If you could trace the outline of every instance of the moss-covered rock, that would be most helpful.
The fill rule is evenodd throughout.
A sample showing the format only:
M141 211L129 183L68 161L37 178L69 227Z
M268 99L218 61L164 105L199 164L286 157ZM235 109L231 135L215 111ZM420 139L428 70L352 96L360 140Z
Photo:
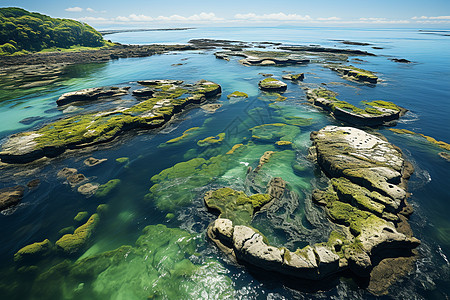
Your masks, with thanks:
M166 144L171 144L179 142L182 140L187 138L193 135L194 132L199 130L201 128L199 127L193 127L184 131L182 135L178 137L171 139L166 142Z
M21 262L25 260L34 259L47 255L51 250L53 246L51 242L47 239L45 239L45 240L41 242L37 242L26 246L22 248L14 254L14 261L19 262Z
M221 213L219 217L229 219L236 225L249 225L253 216L254 212L258 210L273 199L267 194L256 194L248 197L244 192L236 191L230 188L223 188L214 191L210 191L206 193L204 200L208 208L217 210Z
M228 99L233 98L237 98L239 97L244 98L248 98L248 94L247 94L243 92L238 91L234 91L234 92L228 95L227 96Z
M106 183L102 185L100 185L94 195L96 197L104 197L108 195L115 189L120 185L121 180L119 179L113 179L111 180L110 180Z
M381 100L373 101L363 101L364 108L357 107L345 101L336 99L337 93L323 88L317 88L319 89L307 90L307 99L314 105L330 112L335 118L352 124L370 126L376 126L388 123L398 119L405 114L407 110L398 106L391 102Z
M201 147L205 147L213 145L217 145L221 143L225 138L225 133L220 133L216 136L211 136L204 139L198 141L197 144L197 145Z
M300 73L298 74L287 74L282 76L282 78L286 80L297 81L302 81L304 78L304 73Z
M85 220L88 216L89 215L87 211L83 211L78 213L77 214L74 218L74 221L79 222L81 222Z
M202 80L193 85L183 85L178 81L143 81L155 90L153 97L143 101L129 108L119 108L112 110L78 115L56 121L46 125L38 130L21 133L10 136L2 146L0 158L3 162L12 163L22 163L29 162L44 156L54 157L62 153L67 149L74 149L104 142L110 141L125 131L138 128L145 129L157 128L169 121L175 113L182 111L189 104L198 104L207 99L215 96L221 92L221 87L213 82Z
M369 71L352 66L336 65L332 65L334 66L330 66L330 69L339 73L345 78L359 81L363 82L367 82L372 84L376 84L378 80L378 77L373 73Z
M274 78L266 78L262 80L261 80L258 85L260 89L264 91L275 92L282 92L286 91L287 87L287 84L281 81Z
M450 151L450 144L447 143L442 141L439 141L433 138L434 137L427 136L423 134L414 132L406 129L401 129L391 128L388 130L390 130L398 134L403 134L416 135L420 136L424 138L429 142L443 149Z
M70 255L76 253L86 246L87 243L93 232L97 226L99 221L99 214L93 214L86 223L80 226L75 230L73 234L67 234L62 237L55 243L56 247L64 253Z

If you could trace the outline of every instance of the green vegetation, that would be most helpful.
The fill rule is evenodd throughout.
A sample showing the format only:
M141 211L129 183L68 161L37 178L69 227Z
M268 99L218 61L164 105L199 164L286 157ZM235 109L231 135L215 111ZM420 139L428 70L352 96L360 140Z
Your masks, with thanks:
M89 25L74 20L66 19L58 19L37 13L29 12L20 8L9 7L7 8L0 8L0 55L23 54L29 51L39 51L49 48L62 48L69 49L74 46L77 47L101 47L107 44L103 39L102 35Z
M166 142L166 144L170 144L178 142L192 135L193 132L201 128L199 127L193 127L189 129L188 129L183 132L182 136L171 139Z
M87 211L81 211L83 212L79 212L74 218L74 221L79 222L80 222L84 221L87 217L89 215Z
M272 124L265 124L254 127L249 130L252 132L252 139L263 142L268 142L273 143L277 141L290 141L292 142L297 135L300 134L300 129L296 126L279 123L274 123Z
M127 157L119 157L121 158L117 158L116 161L117 162L121 164L127 163L129 162L129 158Z
M205 202L208 207L213 209L217 209L220 213L219 217L228 219L232 221L234 225L250 225L254 212L258 210L272 199L269 194L256 194L248 197L244 192L234 190L230 188L222 188L217 190L208 192L205 196Z
M47 239L45 239L45 240L41 242L37 242L26 246L20 249L14 256L14 261L18 262L24 260L24 259L33 258L47 254L49 250L51 250L52 246L51 242Z
M79 251L85 246L89 239L93 231L98 224L99 220L99 214L93 214L86 223L82 225L75 230L73 234L67 234L60 238L55 244L57 248L61 250L67 254L73 254Z
M441 148L450 151L450 144L446 143L447 142L439 141L437 140L432 137L428 136L425 135L420 133L416 133L412 131L404 129L388 129L398 134L404 134L417 135L421 136L427 140L429 142L436 145Z
M96 197L104 197L106 196L116 188L120 184L121 180L119 179L114 179L110 180L106 183L102 185L99 186L95 194L93 195Z
M226 270L218 262L211 260L205 261L195 258L194 263L190 260L196 253L200 237L177 228L168 228L164 224L146 226L134 246L122 246L114 250L101 253L72 262L67 260L51 268L38 276L31 293L40 299L182 299L234 299L234 292L230 278L226 276Z
M234 92L228 95L227 98L229 99L233 97L239 97L248 98L248 94L244 93L245 92L234 91Z
M216 137L212 136L206 138L198 141L197 144L198 146L203 147L209 146L212 145L217 145L221 143L225 138L225 133L219 133Z

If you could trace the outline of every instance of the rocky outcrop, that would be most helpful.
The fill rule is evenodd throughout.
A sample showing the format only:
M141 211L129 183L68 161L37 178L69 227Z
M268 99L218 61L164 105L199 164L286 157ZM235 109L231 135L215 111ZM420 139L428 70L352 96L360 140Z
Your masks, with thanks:
M1 146L0 157L1 161L7 163L27 163L43 157L55 157L63 153L67 149L78 149L110 141L125 131L136 129L151 129L160 127L169 121L175 114L181 112L188 104L199 104L221 93L220 85L204 80L188 85L176 80L149 80L137 82L154 90L153 97L140 102L129 108L122 108L73 116L50 123L37 130L15 134L9 137Z
M306 94L308 101L314 105L331 113L333 117L351 124L367 126L374 126L385 125L398 119L405 114L407 110L398 106L391 102L381 100L373 101L363 101L364 109L355 106L345 101L336 99L337 93L323 88L317 88L319 89L307 90Z
M372 84L376 84L378 80L378 77L373 73L369 71L351 66L337 65L336 65L329 66L330 69L341 74L344 79L356 80L357 81L364 82Z
M243 59L239 61L241 64L251 66L283 66L288 65L307 64L311 61L303 56L293 53L281 51L260 51L252 50L250 51L230 51L216 52L215 54L216 58L225 60L229 61L231 56L244 57Z
M26 187L22 186L18 185L18 186L4 188L0 189L0 211L8 208L18 204L21 200L24 194L25 188Z
M334 229L326 242L307 246L301 249L291 250L270 245L262 233L251 227L252 216L259 210L265 209L266 205L282 199L285 193L286 183L280 178L272 178L267 187L267 194L258 194L250 196L228 188L208 192L205 196L205 204L212 209L219 210L220 216L208 227L208 235L220 249L241 263L269 271L308 280L319 280L347 269L359 277L377 276L372 285L380 295L385 285L379 283L381 279L377 274L382 273L379 268L372 272L375 265L385 257L410 257L412 249L419 245L420 241L413 237L407 222L406 216L410 211L406 199L406 180L411 172L400 151L385 140L355 128L328 126L319 131L312 133L313 146L310 150L311 156L331 179L328 189L314 191L313 200L319 205L323 206ZM389 278L390 282L395 282L395 275L391 274ZM265 200L252 201L252 197Z
M84 89L72 92L66 93L59 97L59 98L56 102L58 106L60 106L75 102L84 101L90 101L97 100L101 98L110 97L116 97L121 96L127 94L130 87L101 87Z
M287 84L281 81L274 78L266 78L262 80L261 80L258 85L261 90L271 92L284 92L287 88Z
M277 48L284 50L302 52L323 53L333 53L337 54L354 55L377 56L375 54L365 51L348 49L328 48L316 46L283 46Z
M290 80L295 82L296 81L303 81L304 77L304 73L301 73L297 74L286 74L281 77L286 80Z

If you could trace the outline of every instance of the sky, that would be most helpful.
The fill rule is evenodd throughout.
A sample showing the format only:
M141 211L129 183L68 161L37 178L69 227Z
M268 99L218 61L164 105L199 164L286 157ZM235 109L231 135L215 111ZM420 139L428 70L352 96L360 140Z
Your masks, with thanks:
M227 0L223 1L211 0L171 0L167 1L141 0L123 0L119 1L109 0L0 0L0 7L12 6L60 18L69 18L88 23L98 29L125 28L153 28L219 26L277 26L284 25L307 26L372 27L386 27L439 28L450 29L450 0L378 0L374 1L360 0L249 0Z

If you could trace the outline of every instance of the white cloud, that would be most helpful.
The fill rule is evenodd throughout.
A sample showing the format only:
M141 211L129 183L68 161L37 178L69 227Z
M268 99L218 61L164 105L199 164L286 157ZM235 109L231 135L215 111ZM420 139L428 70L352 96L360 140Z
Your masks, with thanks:
M88 7L87 9L86 7L86 11L91 13L95 13L96 11L93 9Z
M65 11L72 12L79 12L83 11L83 8L79 7L68 7L70 8L66 8Z
M84 17L78 18L79 21L86 22L104 22L109 20L109 19L101 17L93 17L87 16L89 17Z
M222 21L225 19L217 17L213 12L209 13L201 12L203 13L191 15L187 17L178 15L164 16L152 17L141 14L140 15L132 14L127 17L120 16L113 19L120 22L150 22L154 21L167 22L195 22L218 21Z
M304 15L304 16L296 14L286 14L281 12L279 13L265 14L261 15L257 15L254 13L241 14L237 14L236 13L235 18L240 20L257 21L309 21L313 19L308 15Z
M317 20L322 21L338 21L342 19L338 17L330 17L326 18L320 17L322 18L317 18Z
M359 18L360 21L373 21L375 22L379 21L383 21L387 19L385 18L378 18L371 17L367 18Z
M432 20L450 20L450 16L440 16L430 17L424 16L418 17L416 16L411 18L414 20L429 20L427 19Z

